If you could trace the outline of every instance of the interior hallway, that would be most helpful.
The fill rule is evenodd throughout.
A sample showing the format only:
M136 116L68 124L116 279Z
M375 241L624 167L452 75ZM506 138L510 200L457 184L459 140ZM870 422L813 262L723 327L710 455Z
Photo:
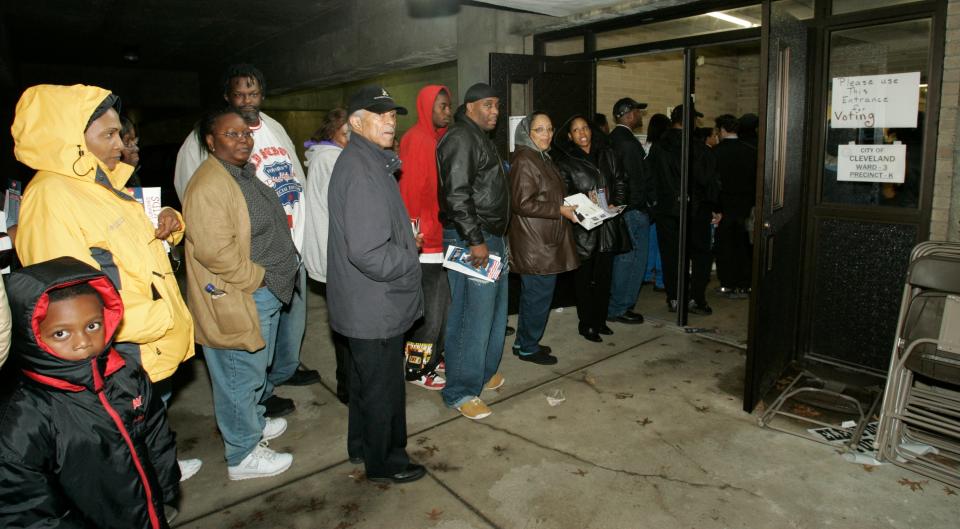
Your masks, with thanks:
M184 483L181 513L173 525L186 528L258 529L263 528L444 528L632 529L647 528L890 528L931 529L956 527L960 505L960 491L891 465L871 469L843 461L833 448L756 426L756 416L741 412L744 351L658 322L635 326L611 324L616 334L595 345L578 337L574 308L552 313L545 341L561 361L550 368L520 362L509 353L510 337L501 367L507 382L499 391L483 393L495 414L475 423L442 406L439 395L407 384L408 452L429 469L429 476L409 485L377 485L361 479L362 467L346 462L346 409L325 385L333 384L333 350L328 341L324 300L312 294L303 362L322 371L324 385L279 388L279 395L295 398L299 409L287 417L290 427L272 446L295 455L294 467L278 477L236 482L228 481L213 415L209 383L201 360L186 365L169 416L177 433L182 457L202 457L205 465L197 476ZM724 317L721 309L710 317L691 316L691 326L714 326L710 318ZM559 389L567 400L550 407L546 396ZM716 310L722 301L709 298Z

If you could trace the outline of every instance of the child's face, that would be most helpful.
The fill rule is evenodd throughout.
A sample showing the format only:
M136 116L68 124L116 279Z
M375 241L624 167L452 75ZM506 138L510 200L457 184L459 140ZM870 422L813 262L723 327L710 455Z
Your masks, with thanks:
M69 360L85 360L95 356L103 351L105 344L105 332L103 322L103 308L100 300L96 295L87 294L50 303L46 316L39 324L41 340L60 357Z

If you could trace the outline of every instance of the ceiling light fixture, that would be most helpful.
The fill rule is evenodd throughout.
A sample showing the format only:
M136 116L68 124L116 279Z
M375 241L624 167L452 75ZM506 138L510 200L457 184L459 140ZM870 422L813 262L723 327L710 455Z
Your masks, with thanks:
M741 18L736 17L722 12L711 12L706 15L746 28L759 27L759 24L756 24Z

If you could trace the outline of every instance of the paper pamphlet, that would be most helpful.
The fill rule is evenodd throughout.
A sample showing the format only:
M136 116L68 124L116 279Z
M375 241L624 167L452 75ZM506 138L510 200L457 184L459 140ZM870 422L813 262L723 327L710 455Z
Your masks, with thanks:
M158 220L160 212L163 208L161 204L161 187L131 187L126 189L129 194L143 206L145 213L155 228L158 226ZM169 253L171 249L165 240L163 243L165 250Z
M501 257L491 254L489 255L486 267L482 269L475 267L469 263L470 254L469 250L455 246L450 246L447 250L443 263L443 267L488 282L496 281L499 276L502 269Z
M564 204L570 206L577 206L575 212L580 224L584 229L591 230L605 221L618 215L624 208L624 206L618 206L612 209L603 208L582 193L578 193L564 198Z

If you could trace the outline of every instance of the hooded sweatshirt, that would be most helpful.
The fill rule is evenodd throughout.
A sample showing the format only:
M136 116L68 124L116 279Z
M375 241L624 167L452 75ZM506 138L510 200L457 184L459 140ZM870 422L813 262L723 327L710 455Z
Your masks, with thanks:
M335 142L324 140L310 147L306 153L308 172L305 187L305 200L312 205L306 212L305 238L303 248L303 262L309 277L316 281L325 283L327 272L327 250L329 226L328 189L334 165L343 149Z
M150 383L135 361L117 352L111 345L125 311L119 295L105 274L73 258L63 257L15 271L7 280L14 325L14 345L11 361L17 362L22 374L16 388L0 405L0 527L121 528L167 528L162 506L175 500L179 493L179 477L174 438L168 427L162 402L154 397ZM84 360L67 360L57 355L38 335L40 322L45 318L49 304L49 290L84 282L95 288L103 302L105 348L97 356Z
M436 149L438 141L446 133L446 128L436 128L433 123L433 108L438 95L442 91L452 98L447 87L440 85L428 85L419 92L417 100L418 121L401 139L399 153L402 165L399 181L400 193L411 219L420 218L420 230L424 238L420 258L423 263L430 254L443 254L443 241L442 226L439 219L438 180Z
M26 266L62 256L71 256L104 271L119 289L125 308L125 316L119 327L116 341L138 344L144 369L154 382L170 377L181 362L193 355L193 321L183 300L162 242L154 237L155 229L138 202L121 190L133 170L128 164L118 163L112 172L85 147L84 130L93 112L111 93L103 88L80 85L69 86L39 85L27 89L20 98L11 130L15 143L16 159L38 171L27 188L22 201L16 248L20 261ZM184 224L181 218L181 229L167 240L172 244L178 243L183 234Z

